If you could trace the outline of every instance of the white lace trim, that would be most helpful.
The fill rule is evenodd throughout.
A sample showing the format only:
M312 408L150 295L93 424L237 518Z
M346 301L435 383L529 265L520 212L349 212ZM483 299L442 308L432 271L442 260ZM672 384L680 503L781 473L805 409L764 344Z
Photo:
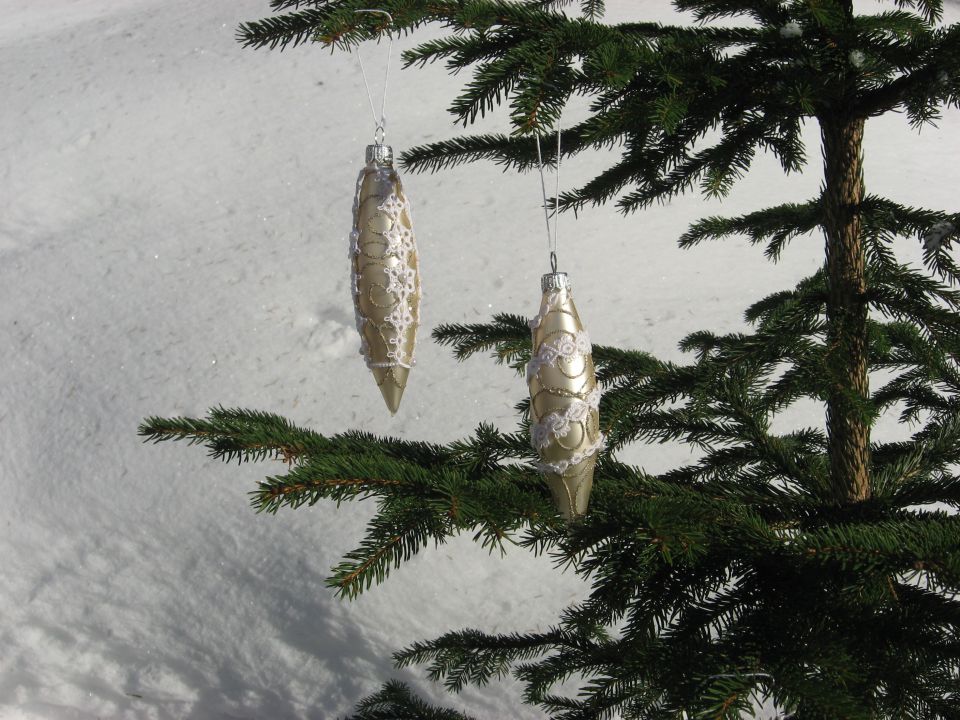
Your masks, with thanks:
M597 441L583 451L574 455L568 460L561 460L553 463L547 462L537 462L537 469L542 473L551 473L562 475L570 468L582 462L603 449L605 442L605 437L601 432Z
M387 278L386 290L397 296L397 305L384 320L393 328L395 335L387 340L392 347L386 356L399 365L409 367L416 363L412 356L407 360L405 350L401 347L405 334L415 321L409 305L409 297L416 292L418 283L417 273L408 263L408 255L414 248L412 230L402 227L400 223L401 215L406 211L409 219L410 205L405 198L401 201L395 193L391 193L378 207L379 211L383 212L391 219L391 228L385 235L388 242L387 255L393 255L401 261L398 265L384 267ZM404 251L403 239L407 236L409 250ZM394 238L400 238L395 242L391 242L391 233Z
M412 230L403 226L398 222L394 221L389 231L388 229L384 236L387 241L387 245L386 254L404 258L408 255L416 250L414 236Z
M539 421L531 424L531 444L535 450L545 450L555 439L566 436L569 432L571 424L585 421L592 411L598 410L602 392L599 388L595 388L583 399L578 399L562 410L550 412Z
M391 193L378 207L378 211L385 212L390 219L396 222L404 212L408 213L408 218L410 213L410 203L404 198L402 201L395 193Z
M588 333L584 330L580 330L573 334L565 332L553 341L541 344L536 354L532 357L526 368L526 374L528 382L534 378L542 367L547 366L554 367L560 359L569 361L578 356L589 356L593 350Z
M401 303L405 301L407 297L416 291L416 272L412 267L401 264L394 266L385 266L384 271L387 277L387 282L385 289L389 292L396 294L400 299Z

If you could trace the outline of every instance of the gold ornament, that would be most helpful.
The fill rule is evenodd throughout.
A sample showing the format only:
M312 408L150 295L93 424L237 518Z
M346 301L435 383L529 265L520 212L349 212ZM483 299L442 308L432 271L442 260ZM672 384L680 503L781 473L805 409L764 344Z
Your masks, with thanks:
M366 165L359 175L353 209L354 221L350 239L350 256L352 267L352 288L357 326L361 339L360 351L373 374L386 404L393 415L398 410L410 370L415 363L414 355L421 294L418 257L412 225L410 206L393 163L393 151L388 145L377 144L366 147Z
M540 456L538 468L549 485L558 510L568 520L587 511L597 454L605 442L599 427L598 409L601 392L597 384L590 341L576 310L566 273L554 272L542 277L543 295L539 313L530 323L533 345L531 360L527 367L527 379L531 401L531 443Z

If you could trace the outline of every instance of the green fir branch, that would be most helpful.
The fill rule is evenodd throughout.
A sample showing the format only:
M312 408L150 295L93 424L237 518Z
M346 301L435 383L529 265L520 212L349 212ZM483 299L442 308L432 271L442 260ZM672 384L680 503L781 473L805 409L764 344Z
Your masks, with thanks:
M396 680L392 680L385 683L378 692L364 699L357 704L354 714L344 720L473 720L473 718L459 711L432 706L413 694L408 685Z

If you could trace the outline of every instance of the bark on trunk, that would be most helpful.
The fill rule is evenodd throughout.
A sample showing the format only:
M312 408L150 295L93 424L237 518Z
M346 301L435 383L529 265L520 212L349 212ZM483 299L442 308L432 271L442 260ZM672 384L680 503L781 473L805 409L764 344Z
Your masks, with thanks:
M824 207L828 282L827 319L827 370L830 381L827 406L827 427L831 477L839 502L861 502L870 497L869 471L870 461L870 426L865 408L869 394L868 377L867 308L866 299L865 255L861 235L860 205L864 194L862 159L863 118L839 120L821 120L825 176Z

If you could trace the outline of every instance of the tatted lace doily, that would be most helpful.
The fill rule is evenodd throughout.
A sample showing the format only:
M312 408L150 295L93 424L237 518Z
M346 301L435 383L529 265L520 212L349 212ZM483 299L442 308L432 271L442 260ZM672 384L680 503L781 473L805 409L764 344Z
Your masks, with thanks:
M349 237L349 255L352 266L351 290L354 298L355 320L360 339L359 351L369 368L402 366L410 369L416 362L413 351L408 354L404 346L408 332L417 325L415 310L411 297L420 293L419 271L410 263L416 252L415 238L412 228L412 215L409 201L392 192L377 205L377 210L390 220L389 228L381 234L386 244L382 257L394 257L400 262L390 265L382 265L385 277L381 287L396 298L392 309L377 329L388 345L387 362L377 362L372 359L370 346L365 333L366 324L374 322L363 314L359 301L362 270L360 266L361 247L360 208L360 195L364 178L370 171L369 165L359 172L353 206L353 228ZM376 168L377 180L383 180L390 176L386 168ZM409 225L403 222L404 213L409 221Z

